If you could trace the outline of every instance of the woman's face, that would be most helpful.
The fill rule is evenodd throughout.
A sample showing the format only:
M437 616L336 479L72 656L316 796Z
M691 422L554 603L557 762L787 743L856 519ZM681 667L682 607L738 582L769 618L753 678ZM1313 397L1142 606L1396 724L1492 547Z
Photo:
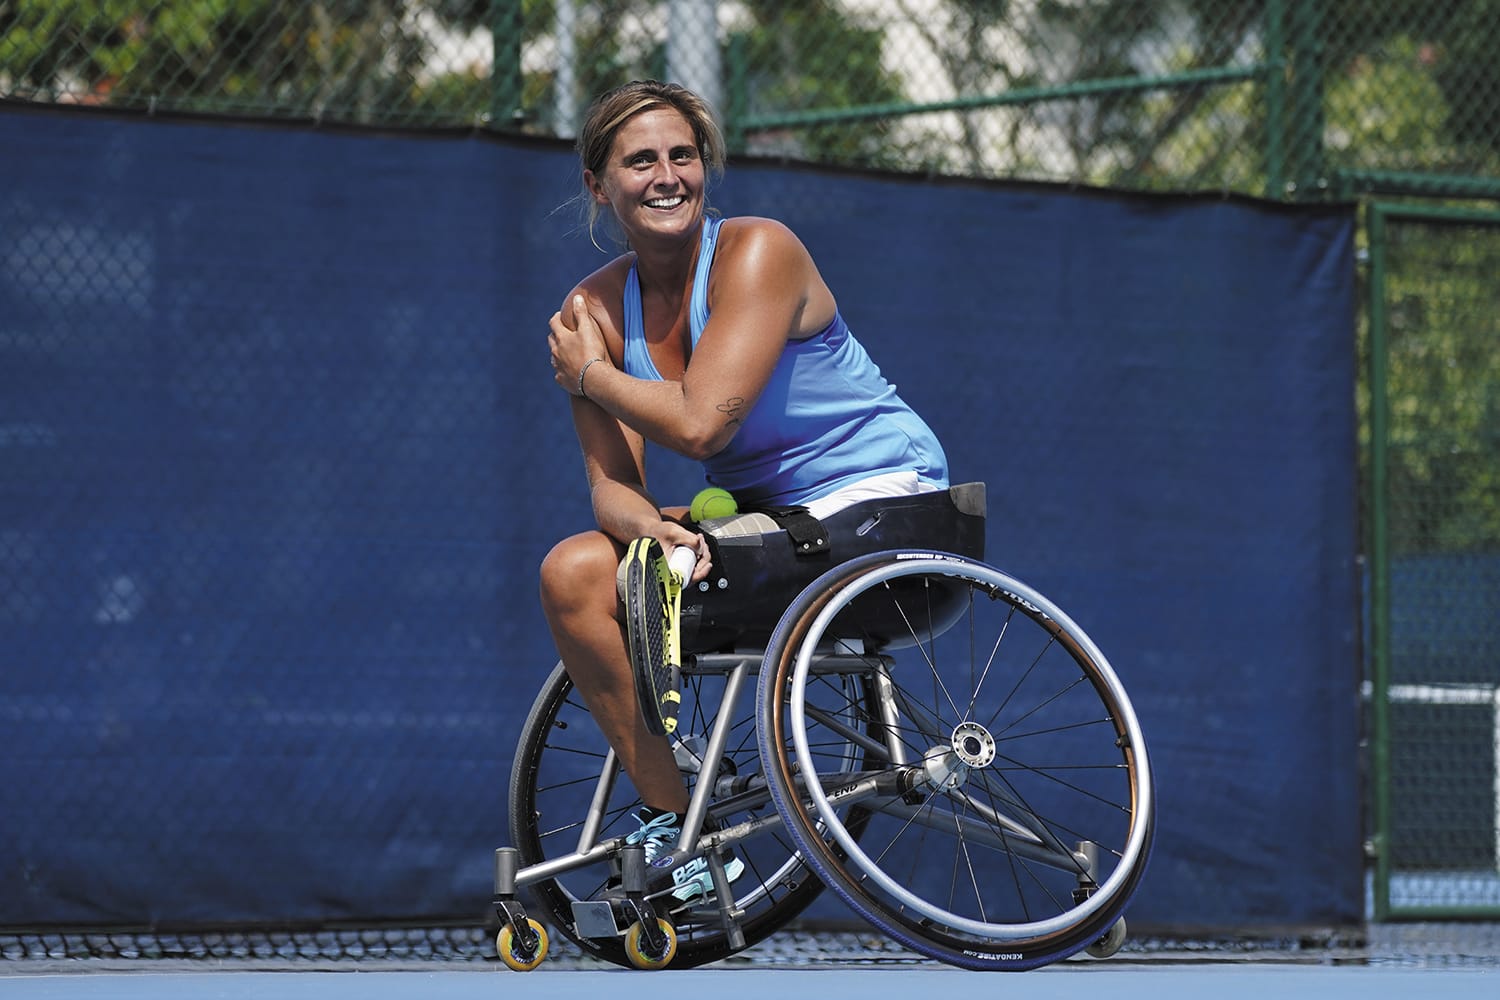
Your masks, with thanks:
M613 211L633 246L652 236L683 236L693 231L702 213L705 171L691 126L680 113L667 107L645 111L625 123L616 133L609 157L600 174L589 173L587 180L597 202Z

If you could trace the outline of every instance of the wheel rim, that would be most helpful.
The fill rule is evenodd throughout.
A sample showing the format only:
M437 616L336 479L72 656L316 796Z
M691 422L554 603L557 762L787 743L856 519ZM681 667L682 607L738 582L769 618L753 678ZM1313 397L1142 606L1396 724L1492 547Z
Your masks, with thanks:
M981 897L979 874L968 872L978 904L961 906L914 892L889 872L884 855L875 858L841 828L837 809L820 781L806 781L804 789L812 816L845 853L849 884L840 893L873 900L899 922L917 924L919 917L956 936L959 947L964 936L986 942L1029 942L1066 936L1121 906L1139 879L1152 833L1153 791L1139 724L1119 682L1103 657L1076 625L1040 594L983 565L941 558L895 562L866 572L821 607L800 643L790 678L787 717L796 764L802 775L817 775L820 761L807 740L807 698L815 645L833 631L833 623L858 598L893 581L925 575L951 577L984 596L998 595L1035 625L1053 630L1054 648L1089 665L1088 681L1097 699L1108 706L1121 754L1130 758L1132 781L1123 808L1130 818L1128 833L1111 847L1109 876L1080 901L1065 896L1049 916L1023 910L997 918ZM912 749L927 802L957 801L964 805L949 807L952 819L941 818L935 808L924 823L952 822L963 842L962 823L983 826L982 798L993 802L1019 796L1005 788L1015 780L997 770L995 754L1008 769L1014 765L990 745L993 727L965 715L978 699L978 686L966 701L936 683L938 708L922 735L932 742ZM944 737L935 720L950 710L957 718ZM876 850L891 850L880 835L864 834L865 842ZM995 832L989 839L1004 841L1004 835ZM984 794L965 793L967 787Z
M568 854L576 847L582 814L608 748L565 675L556 670L548 686L552 696L536 724L549 737L541 747L527 747L524 733L511 783L512 841L520 850L522 867ZM734 883L736 906L748 912L742 923L747 945L757 942L803 910L822 891L823 885L805 866L789 836L777 829L740 847L736 854L747 864L747 872ZM602 864L533 885L532 892L560 930L589 952L617 964L630 964L621 939L582 940L572 934L571 903L596 896L604 889L609 874ZM696 916L690 911L674 915L678 944L674 966L685 967L719 958L733 951L716 910ZM759 753L755 742L753 700L745 692L726 751L739 777L759 771ZM598 835L600 840L621 836L635 828L628 816L639 803L622 777ZM692 743L711 725L698 706L715 698L685 697L680 746ZM763 793L755 814L773 817L775 808ZM548 757L554 754L567 766L559 773L549 773ZM704 687L705 678L686 676L684 685ZM692 760L692 752L679 752L679 761ZM559 745L555 739L575 740L573 745Z

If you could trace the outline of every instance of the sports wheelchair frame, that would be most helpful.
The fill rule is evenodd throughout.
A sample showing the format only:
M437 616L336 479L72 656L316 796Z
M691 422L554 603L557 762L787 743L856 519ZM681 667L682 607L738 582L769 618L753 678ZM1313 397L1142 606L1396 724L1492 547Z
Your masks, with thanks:
M930 549L890 547L833 565L790 602L767 637L750 632L724 647L685 658L682 708L672 746L692 796L673 861L701 855L709 866L715 891L684 902L651 886L640 847L625 843L639 800L559 662L539 693L521 732L509 786L510 846L496 850L494 906L500 918L497 952L511 969L534 969L546 956L549 925L601 960L636 968L691 967L723 958L757 943L803 912L826 886L874 927L917 953L968 969L1023 971L1077 954L1111 955L1125 940L1124 910L1144 874L1154 832L1154 791L1144 738L1125 689L1099 649L1059 607L1025 584L974 557ZM723 862L731 854L745 865L732 883Z

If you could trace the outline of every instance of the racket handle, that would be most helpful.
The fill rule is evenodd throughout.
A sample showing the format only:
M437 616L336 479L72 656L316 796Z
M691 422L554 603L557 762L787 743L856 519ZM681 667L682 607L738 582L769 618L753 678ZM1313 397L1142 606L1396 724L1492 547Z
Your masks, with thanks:
M668 568L677 575L684 584L689 580L696 564L697 558L695 550L688 546L676 546L668 559Z

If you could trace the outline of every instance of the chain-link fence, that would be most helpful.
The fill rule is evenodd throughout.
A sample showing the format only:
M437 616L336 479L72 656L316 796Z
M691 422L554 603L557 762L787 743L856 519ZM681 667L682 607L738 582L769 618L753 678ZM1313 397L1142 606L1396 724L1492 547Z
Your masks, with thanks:
M1372 439L1369 488L1372 567L1371 621L1374 659L1376 906L1379 915L1500 916L1500 615L1500 361L1500 285L1500 213L1376 204L1371 207L1371 331Z
M588 96L636 76L666 76L695 86L719 106L735 150L821 162L947 174L1036 179L1135 188L1216 189L1295 198L1383 189L1496 197L1500 185L1500 0L1200 0L1051 2L1044 0L575 0L14 0L0 6L0 96L16 100L408 126L459 126L569 135Z
M673 77L706 93L719 109L736 153L932 174L1039 180L1120 188L1240 192L1292 200L1380 195L1500 199L1500 0L764 0L0 0L0 100L17 105L85 105L133 113L207 114L390 127L443 127L570 137L590 95L637 76ZM1491 560L1497 549L1497 306L1493 225L1449 220L1407 224L1370 240L1391 267L1373 283L1371 326L1389 332L1389 356L1372 377L1388 405L1389 450L1372 450L1370 530L1375 611L1371 655L1389 666L1376 748L1387 812L1373 842L1388 865L1426 875L1500 851L1500 741L1500 714L1486 715L1482 692L1499 684L1493 627L1500 601ZM26 243L11 250L17 272L51 295L85 303L100 283L133 281L77 272ZM1492 881L1455 883L1460 891L1437 906L1459 910L1490 899ZM101 615L125 614L134 596L127 586L100 593ZM48 559L7 538L10 553L45 575ZM1430 806L1429 796L1448 787L1459 805ZM222 338L201 350L236 350Z

